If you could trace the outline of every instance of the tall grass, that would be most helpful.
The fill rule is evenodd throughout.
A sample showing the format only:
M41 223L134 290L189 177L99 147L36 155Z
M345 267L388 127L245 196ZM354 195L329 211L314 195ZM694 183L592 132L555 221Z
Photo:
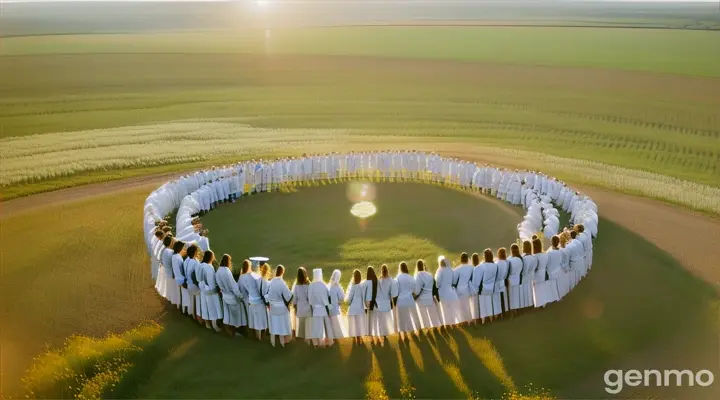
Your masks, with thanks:
M464 144L444 138L392 136L380 135L368 130L296 129L272 129L258 128L230 121L188 120L142 126L37 135L0 139L0 156L3 160L0 170L0 187L32 182L38 182L90 172L188 163L223 159L299 155L304 152L319 151L341 151L375 149L415 149L427 151L439 151L451 155L458 155L478 162L544 171L568 180L637 194L662 200L712 214L720 214L720 188L635 169L621 167L588 160L551 155L539 152L482 145L471 141Z
M111 334L101 340L83 336L71 336L60 350L47 350L33 360L32 365L22 379L27 398L53 398L100 399L110 392L132 365L133 358L142 350L142 346L147 345L161 333L162 327L154 322L146 322L135 328L120 334Z

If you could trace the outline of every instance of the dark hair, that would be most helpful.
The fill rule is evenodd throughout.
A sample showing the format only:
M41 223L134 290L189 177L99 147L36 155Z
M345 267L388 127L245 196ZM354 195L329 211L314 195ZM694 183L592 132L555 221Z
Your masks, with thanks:
M241 273L243 274L247 273L250 269L251 265L250 261L247 259L245 259L242 264Z
M474 266L480 265L479 264L479 254L477 253L473 253L472 256L472 262Z
M510 250L511 248L511 255L514 257L520 257L520 253L519 246L516 244L512 244Z
M300 268L299 266L297 273L296 284L300 285L304 285L309 284L309 282L307 272L305 268L301 266Z
M531 242L526 240L526 241L523 242L523 253L526 254L532 254L532 246Z
M353 283L356 284L360 284L362 280L362 276L360 271L357 269L356 268L353 272Z
M187 253L187 257L192 258L190 259L195 259L196 254L199 249L195 244L191 244L193 245L189 246L186 253Z
M578 232L579 233L583 233L585 229L583 224L579 224L575 225L575 227Z
M175 254L177 254L181 252L185 245L185 243L181 241L176 241L173 246L173 250Z
M535 240L539 238L538 237L537 234L533 234L531 238L531 240Z
M399 264L399 268L402 273L409 273L407 263L403 261Z
M172 243L173 239L172 236L169 235L165 237L163 241L163 245L166 247L170 247Z
M388 268L386 264L382 264L381 267L381 276L382 278L386 278L390 275L389 274Z
M202 262L205 263L210 264L214 259L214 253L210 250L208 250L204 252Z
M281 277L284 274L285 270L284 266L279 264L279 265L276 266L275 276L277 277Z
M161 230L156 230L154 234L154 236L158 238L162 238L164 236L164 232Z
M373 267L372 266L368 266L367 268L366 275L366 280L370 281L377 282L377 276Z
M501 260L506 260L507 256L507 253L506 248L502 247L503 248L499 248L497 253L498 255L498 259Z
M418 259L416 263L416 267L417 271L425 271L425 265L424 260L420 259Z
M171 231L171 227L167 226L163 226L161 229L162 231L166 233Z
M463 264L467 263L469 259L468 254L466 252L462 252L464 253L461 253L460 260Z
M228 254L224 254L221 259L220 266L231 268L231 256Z
M575 239L577 236L577 232L573 230L573 231L570 232L570 235L572 239Z
M558 249L559 243L560 243L560 239L558 235L554 235L551 239L551 244L554 249Z
M543 253L543 247L542 242L540 239L536 239L532 241L533 250L533 254Z
M492 250L489 248L488 248L484 250L484 261L488 263L492 263L494 261L493 258L494 257L493 254Z

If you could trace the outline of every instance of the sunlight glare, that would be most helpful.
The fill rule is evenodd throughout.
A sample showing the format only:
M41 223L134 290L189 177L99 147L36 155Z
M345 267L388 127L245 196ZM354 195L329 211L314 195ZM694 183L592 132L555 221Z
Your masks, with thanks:
M352 215L358 218L364 219L373 216L377 211L377 207L371 202L367 201L363 201L353 205L350 211Z

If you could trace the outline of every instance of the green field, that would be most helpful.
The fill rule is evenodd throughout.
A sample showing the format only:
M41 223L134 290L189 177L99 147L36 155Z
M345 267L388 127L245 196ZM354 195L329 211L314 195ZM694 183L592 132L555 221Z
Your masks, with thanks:
M238 4L108 4L5 5L0 29L0 195L3 200L95 182L190 170L251 158L372 149L421 149L483 163L544 171L574 185L598 187L653 198L716 218L720 213L720 39L718 15L703 5L541 5L435 10L442 16L418 24L559 24L573 27L406 26L318 27L322 25L405 24L416 21L402 7L364 5L365 15L342 3L322 2L322 7L259 17L256 9L237 14ZM353 347L347 341L328 351L313 351L299 342L284 351L262 344L213 335L165 306L152 288L146 249L141 239L142 206L151 186L13 215L0 205L0 397L73 397L81 387L83 397L146 398L495 398L530 385L547 388L558 398L605 398L604 369L711 369L718 375L718 290L687 271L700 256L679 251L683 243L708 243L707 263L717 254L708 233L687 225L660 227L645 238L620 226L644 225L607 195L601 208L594 267L588 279L559 304L507 321L414 339L408 345L392 338L386 347ZM215 252L230 252L237 260L262 252L294 272L298 264L342 269L345 283L352 269L387 262L393 271L398 262L508 246L523 212L483 197L429 185L378 183L378 214L362 227L350 214L343 183L250 197L204 216ZM697 388L626 388L623 398L718 398L717 391ZM677 242L672 256L654 245L663 234ZM657 213L683 213L666 205L647 202Z
M119 332L134 327L144 318L158 318L163 327L140 345L143 351L128 358L131 364L110 393L115 397L242 397L265 398L291 395L297 398L376 398L381 390L394 398L405 397L403 388L412 387L417 398L439 397L498 396L514 387L522 391L526 384L550 388L558 398L603 396L602 371L607 368L672 366L681 361L684 368L708 368L717 358L717 325L708 317L717 307L714 290L690 275L673 259L635 235L606 220L601 221L602 230L595 247L595 265L589 277L561 303L508 321L413 340L408 346L393 339L385 348L353 347L348 341L329 351L313 351L299 342L284 351L243 339L231 340L210 333L170 309L165 310L151 288L143 243L136 238L144 190L112 198L102 198L3 221L2 249L24 248L31 241L36 251L29 257L18 252L6 252L2 259L2 288L4 296L17 299L11 307L3 307L3 321L13 321L13 330L3 330L3 364L27 365L29 355L36 354L45 342L58 346L68 334L101 335L108 330ZM333 266L348 271L369 262L395 264L421 256L431 259L441 252L455 258L460 251L475 251L512 243L521 211L488 198L428 185L377 184L377 213L362 230L350 214L343 184L303 188L293 193L257 195L233 205L222 206L202 219L211 230L212 246L218 252L231 252L237 259L260 252L270 252L274 263L283 263L293 271L298 263L325 267L327 276ZM705 390L691 388L677 394L709 399ZM49 234L38 238L30 227L42 224ZM114 347L105 344L99 354L83 356L101 358ZM53 382L51 368L45 370L46 386ZM4 372L4 379L17 376ZM650 351L653 360L643 358ZM640 392L644 397L655 391Z
M101 172L106 177L121 166L151 170L158 162L98 166L91 163L75 163L76 154L66 154L47 143L70 143L70 137L124 136L112 132L84 131L192 119L239 122L257 128L340 130L359 142L371 137L411 138L430 145L458 141L485 146L523 149L647 171L717 187L720 183L717 159L720 154L720 79L701 75L716 75L718 62L717 32L685 31L548 28L375 27L286 30L271 33L270 40L276 48L264 54L264 34L186 33L146 35L99 35L22 37L5 39L0 64L0 133L6 170L21 169L26 179L9 183L6 198L69 185L79 176ZM49 175L23 165L36 163L29 156L72 162L72 174ZM90 149L96 154L123 149L85 139L77 157L82 160ZM204 160L227 158L228 154L202 154ZM61 131L60 135L28 138L23 136ZM168 159L165 163L186 164L188 157ZM630 57L630 52L652 52L655 56ZM143 159L143 153L123 152L124 157ZM322 142L324 136L307 135L307 142ZM639 59L649 61L645 67L627 64ZM540 46L530 39L538 36L546 38ZM689 50L700 54L689 63ZM591 64L599 68L566 68ZM277 149L263 149L262 154L277 153ZM638 67L647 71L622 71Z

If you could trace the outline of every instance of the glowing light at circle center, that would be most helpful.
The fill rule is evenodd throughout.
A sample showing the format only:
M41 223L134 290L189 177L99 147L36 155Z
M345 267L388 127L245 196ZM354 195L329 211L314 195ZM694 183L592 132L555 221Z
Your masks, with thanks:
M377 207L371 202L367 201L363 201L353 205L350 212L355 217L363 219L368 218L372 216L377 212Z

